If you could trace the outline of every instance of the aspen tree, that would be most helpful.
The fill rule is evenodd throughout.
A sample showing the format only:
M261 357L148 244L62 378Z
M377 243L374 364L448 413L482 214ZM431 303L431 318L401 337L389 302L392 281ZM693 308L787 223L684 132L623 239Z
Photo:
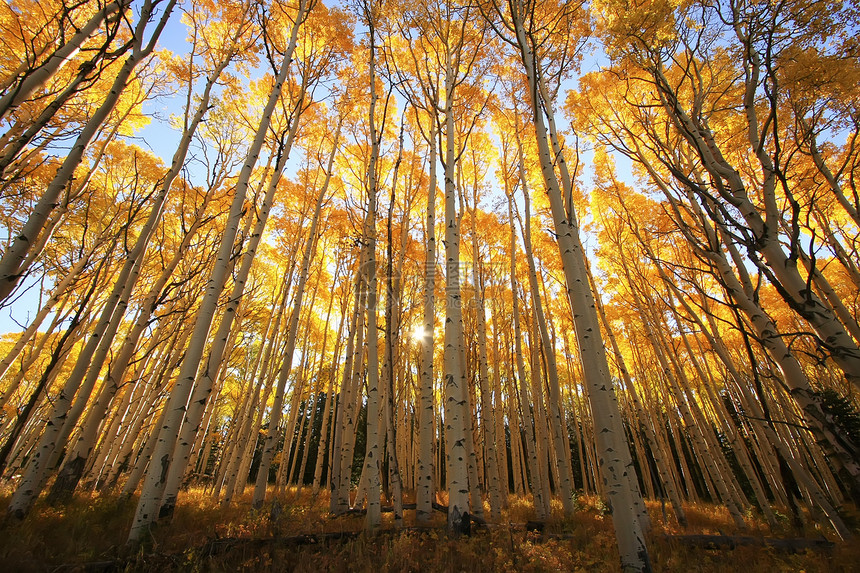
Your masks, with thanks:
M573 384L573 404L572 413L575 420L578 420L575 427L577 447L577 452L580 469L580 476L584 492L589 492L589 474L587 466L586 451L583 443L584 439L585 426L588 421L585 417L580 415L580 411L577 405L581 403L578 387L578 384ZM570 349L570 343L567 335L563 335L564 351L568 373L571 380L576 379L572 365L572 353Z
M285 140L279 141L277 153L278 158L267 187L250 240L243 253L240 268L234 279L234 285L218 329L215 334L209 352L205 367L196 380L185 413L185 417L173 454L173 461L165 482L160 516L172 515L182 478L184 476L193 439L199 430L205 406L212 391L217 371L221 366L225 348L233 326L233 322L244 293L245 286L257 249L262 238L283 168L289 156L298 128L301 114L305 107L304 103L306 86L302 84L299 94L288 119L289 129Z
M399 78L397 88L408 101L415 114L415 123L422 138L428 147L429 178L427 188L426 220L424 225L423 308L423 327L419 341L420 346L418 412L418 433L416 511L418 521L424 523L430 520L435 492L434 472L439 468L434 462L434 434L433 426L435 411L433 393L436 302L435 297L436 271L436 207L438 154L439 144L440 76L442 72L432 56L434 23L439 14L433 13L430 5L417 5L403 11L402 23L397 23L398 30L407 43L405 54L394 52L389 56L394 62L392 73Z
M111 445L110 451L104 455L105 459L114 461L110 469L101 468L107 475L102 480L106 488L111 489L119 479L120 473L128 469L128 461L132 462L132 473L126 482L123 493L130 495L136 488L148 461L151 449L144 455L135 459L130 459L133 451L140 452L149 441L154 446L156 436L152 438L151 426L155 413L162 410L163 403L158 398L161 393L166 391L170 380L169 375L176 369L177 355L190 336L191 330L175 323L165 322L165 333L173 329L172 334L167 334L167 344L157 345L155 337L143 350L144 353L158 346L162 348L129 374L130 379L135 380L134 391L127 403L122 404L116 416L117 420L111 429L114 439L104 442Z
M362 265L363 285L366 292L365 312L366 316L367 374L367 413L366 450L362 474L366 484L367 509L365 526L368 531L374 531L381 524L380 481L382 466L382 448L380 442L380 409L379 360L377 322L377 303L376 222L379 187L379 165L380 145L388 108L388 99L386 98L382 121L378 125L377 110L379 96L376 78L377 36L382 17L382 3L376 0L361 0L358 9L363 20L368 29L369 69L369 95L368 122L370 141L370 150L367 168L363 181L368 203L364 221L363 237L365 254Z
M209 106L212 89L236 53L238 39L244 34L246 24L241 23L231 37L229 50L208 76L200 101L192 115L188 109L189 118L186 122L179 144L153 204L150 217L142 229L137 244L126 260L132 276L131 280L123 276L127 274L125 266L120 273L117 284L126 283L118 305L124 311L132 287L136 284L142 258L148 246L154 227L162 217L163 209L172 185L184 165L192 139ZM111 369L113 384L107 386L107 393L103 390L90 415L92 421L80 435L52 490L52 496L64 496L60 488L68 492L73 491L80 477L84 465L94 446L98 427L96 421L102 418L118 385L117 379L123 376L113 365ZM137 319L124 344L119 364L128 363L136 343L146 325L156 298L171 274L168 270L176 267L184 250L181 246L143 304L144 311ZM94 384L112 337L102 334L98 358L91 361L86 384L90 387ZM185 246L194 235L201 220L197 217L186 237ZM123 318L123 312L115 311L113 320L118 321ZM82 408L86 394L82 392L77 399ZM208 193L203 203L208 205L209 197ZM139 260L136 267L128 264Z
M418 478L416 497L418 520L425 522L430 520L435 492L433 455L434 435L433 425L435 414L433 386L434 382L435 306L436 260L436 218L435 214L437 170L437 154L436 119L431 117L426 140L429 146L429 174L426 222L424 227L425 245L423 297L423 317L420 360L419 427ZM435 115L436 103L431 103Z
M336 417L330 415L335 397L334 390L334 382L337 371L336 366L338 362L341 345L341 336L346 318L346 314L342 312L340 323L336 332L337 336L328 378L329 389L326 397L325 410L322 425L322 435L319 442L314 474L313 488L314 496L318 493L320 481L322 477L323 460L324 456L322 449L329 439L329 419L331 416L331 425L335 423ZM335 157L340 137L344 115L339 115L338 123L331 150L325 170L322 197L326 193L332 176ZM327 340L329 319L335 296L332 294L327 313L323 348ZM332 282L336 284L341 270L341 265L337 264ZM321 357L319 366L320 376L322 376L324 363L323 357ZM333 455L329 460L329 472L333 461Z
M352 294L349 290L341 303L341 313L344 318L346 330L346 344L344 352L344 363L338 392L335 398L337 402L332 421L332 447L329 458L328 484L329 498L329 509L332 514L338 515L347 509L349 503L348 489L344 495L341 477L342 467L345 463L346 454L343 450L343 441L346 423L346 412L353 400L346 400L349 392L348 382L351 376L351 364L354 351L355 335L355 325L357 321L357 312L358 302L357 297L353 297L356 309L349 313L347 302ZM349 284L355 286L355 281L351 280Z
M502 381L503 375L501 365L500 333L504 327L500 323L500 312L497 308L496 296L491 296L490 301L490 306L493 334L493 375L490 381L492 388L492 397L488 397L488 403L491 399L495 427L494 432L496 464L500 501L500 510L508 507L508 498L510 491L508 465L509 456L506 436ZM490 282L490 288L495 291L499 286L492 283L492 276Z
M88 309L88 305L98 285L98 281L94 278L91 282L86 293L82 298L68 326L52 351L50 359L31 394L23 408L18 412L13 426L6 436L6 441L0 449L0 472L6 469L13 459L13 449L38 402L56 374L57 366L68 352L75 341L75 337L81 335L79 327L81 326ZM98 270L95 274L96 278L108 260L104 259L99 265ZM26 511L18 515L12 513L13 517L20 519L24 517Z
M228 220L218 253L218 260L208 281L206 293L195 323L194 332L190 340L179 376L170 397L167 408L170 413L160 430L158 444L153 454L154 463L147 474L133 524L129 536L129 542L139 542L146 527L154 522L171 462L174 447L185 411L184 405L190 395L219 298L225 284L227 267L244 205L245 196L252 172L269 127L272 115L288 73L299 30L312 6L308 0L299 0L293 19L289 43L278 75L273 84L258 128L242 169L231 205Z
M72 293L68 293L60 303L47 329L33 340L29 351L19 359L20 367L16 375L7 379L6 388L0 397L0 408L4 408L10 401L25 390L22 383L26 375L34 366L44 351L46 344L53 338L58 326L66 321L70 316L72 311L67 310L66 306L71 303ZM19 353L26 349L28 342L21 343L21 351L17 348L22 338L26 336L26 331L10 352Z
M300 329L308 324L311 318L311 307L307 309L306 318L302 319L302 304L305 294L311 294L306 292L306 286L310 271L310 266L315 253L316 238L315 227L313 223L305 242L301 268L288 324L288 330L283 362L278 367L277 385L256 479L252 504L257 508L261 507L265 500L270 470L282 431L280 427L286 393L286 386L290 373L296 374L291 402L282 458L276 480L276 487L280 488L281 478L289 464L289 455L303 387L305 371L300 365L293 372L292 364ZM301 354L307 362L308 356L306 348ZM319 282L315 281L314 290Z
M341 396L342 406L339 411L338 431L335 435L335 451L340 452L340 462L334 465L336 472L332 473L332 500L333 511L337 514L345 512L350 506L349 490L355 442L355 428L360 410L361 386L359 382L364 344L365 315L363 311L366 292L361 286L362 272L366 250L361 248L354 283L353 306L350 333L348 338L343 377Z
M236 424L233 439L227 441L234 443L233 451L226 457L227 461L222 468L216 481L215 494L220 495L222 480L224 493L221 505L229 505L236 494L244 490L253 451L256 441L255 432L260 426L265 408L274 386L273 370L275 366L274 358L277 350L281 345L283 335L280 325L284 317L290 291L292 267L281 281L278 307L274 315L275 319L263 357L259 376L256 382L254 391L247 402L241 422Z
M335 441L332 437L337 429L335 425L336 421L335 401L337 396L335 390L336 386L335 381L337 373L337 366L340 360L340 354L343 343L343 333L347 318L346 313L342 313L336 333L336 340L328 375L328 390L322 428L322 434L318 451L313 483L313 496L318 495L323 476L323 463L327 459L329 476L333 470L334 455L322 451L323 446L327 449ZM342 265L338 264L332 282L336 284L341 270Z
M5 462L11 461L5 458L13 451L12 445L26 425L32 430L26 433L28 441L37 441L38 445L26 458L26 467L20 482L13 515L23 517L27 512L30 502L39 494L47 476L47 467L54 463L54 439L63 427L71 400L70 392L74 392L80 380L82 364L77 363L76 369L63 382L57 395L57 405L50 400L42 401L60 374L65 358L73 354L70 350L75 347L79 339L86 337L86 333L97 328L106 329L108 321L104 316L112 310L111 301L115 304L123 285L115 284L112 290L113 296L104 301L99 300L96 290L110 286L110 272L113 261L112 251L131 224L130 218L117 229L110 231L114 235L104 257L98 264L83 299L94 303L84 311L76 323L80 326L70 338L66 339L69 346L60 354L53 353L50 365L36 384L36 389L17 413L10 436L0 457ZM80 353L93 352L98 340L89 340ZM45 419L50 423L44 428L33 424L34 418ZM92 316L101 308L105 309L96 320ZM18 454L26 453L19 449ZM22 490L21 484L27 484Z
M304 444L303 436L308 425L308 418L314 416L315 402L315 389L311 374L311 365L313 361L311 350L311 333L314 314L309 306L304 319L300 321L300 338L305 342L300 350L302 361L296 370L296 379L292 388L292 397L289 410L289 416L283 436L284 447L281 452L281 460L276 477L275 490L276 495L282 494L292 479L300 462L300 453L303 449ZM310 300L316 299L320 281L320 273L315 273L315 279L312 287L307 294Z
M82 254L54 286L32 321L22 333L0 363L0 381L8 373L10 368L26 347L36 336L45 318L54 310L54 306L64 300L69 290L78 279L87 266L91 264L91 258L101 245L102 241L98 240L91 245L86 254ZM17 385L13 384L9 386L9 391L0 396L0 409L6 404ZM42 337L43 342L46 337ZM22 368L23 372L27 368Z
M505 334L506 361L508 365L506 391L508 414L508 426L511 442L511 450L514 491L515 495L528 495L531 491L529 487L526 468L527 458L524 445L522 432L520 428L521 422L519 395L517 388L517 382L518 370L516 370L517 360L511 354L514 350L510 339L511 331L506 329ZM512 310L514 302L515 290L512 290ZM515 239L515 234L512 229L511 237ZM513 309L511 323L516 324L513 318Z
M84 6L63 6L61 14L57 14L61 29L52 31L58 33L43 47L48 50L51 44L59 44L42 62L38 49L26 54L18 69L2 83L7 87L0 101L0 116L12 125L0 138L0 172L6 180L1 186L7 186L16 176L26 172L31 161L68 127L56 121L48 134L45 129L72 98L92 87L93 83L98 81L107 67L133 47L133 42L116 43L131 4L128 0L120 0L100 7L78 28L73 23L75 16L89 10ZM84 56L77 64L77 72L69 81L60 80L61 89L54 87L62 69L79 56L85 45ZM37 36L44 32L51 34L49 23L41 29ZM19 38L32 45L38 38ZM72 26L71 30L62 30L67 20ZM28 148L38 137L39 141L36 146ZM35 95L39 90L48 92ZM74 35L67 37L74 30Z
M679 364L674 352L666 348L666 343L658 333L666 331L660 321L659 312L646 294L639 294L637 289L633 287L632 292L636 307L642 316L646 334L652 346L665 378L672 389L671 393L679 407L685 424L689 429L693 445L701 465L707 460L713 463L702 465L718 490L721 498L728 507L733 518L740 528L745 527L741 512L748 502L736 495L735 481L722 452L710 431L702 430L706 426L696 400L689 394L689 383L683 368ZM634 285L625 259L622 255L621 262L630 285Z
M540 420L535 419L530 405L543 397L533 397L530 401L525 366L523 358L521 316L519 309L519 289L516 277L516 243L514 221L513 197L511 193L508 197L508 209L510 214L511 242L510 280L511 284L514 331L514 351L517 376L515 381L518 391L521 416L525 429L525 454L527 462L530 489L533 494L536 513L538 520L548 519L550 508L549 491L545 487L546 481L542 479L543 465L538 442ZM539 367L532 359L532 374L537 375L534 369Z
M671 181L660 174L654 164L654 160L645 154L644 147L635 138L632 126L616 125L602 118L599 130L613 133L613 140L631 141L627 153L645 168L651 180L666 197L672 218L690 245L710 263L713 273L725 286L731 300L742 308L751 321L769 353L779 366L784 380L793 389L792 395L798 402L809 420L817 420L810 425L814 432L821 430L828 434L827 424L812 401L813 396L800 366L780 336L775 334L780 331L757 302L742 258L732 234L725 223L724 215L713 198L703 197L695 190L705 184L703 177L694 170L692 178L680 185L680 190L673 188ZM854 448L848 444L847 452L840 440L821 437L817 440L832 456L832 460L840 466L853 490L857 491L856 454L850 453ZM703 235L698 235L683 213L690 213ZM731 258L726 256L721 243ZM605 97L613 97L608 92Z
M823 491L811 477L808 472L799 462L796 455L786 445L786 441L779 437L775 429L772 417L766 411L762 409L762 405L766 405L765 401L752 399L746 386L742 384L738 387L746 394L747 404L751 409L753 417L767 420L768 424L763 427L769 441L776 447L782 461L788 465L792 473L805 488L811 503L819 507L841 539L846 540L853 537L836 510L827 499Z
M548 122L552 125L552 104L541 85L542 61L535 50L541 30L526 28L537 24L527 16L534 7L530 4L509 4L506 10L494 2L486 8L493 12L487 14L499 36L516 49L526 75L542 175L546 185L566 281L567 295L574 314L575 329L590 400L592 414L596 427L596 440L601 457L601 471L613 513L613 520L623 571L651 571L641 523L638 518L631 480L635 480L635 468L624 466L620 451L627 448L626 439L612 431L612 418L620 415L612 398L612 383L599 329L593 294L587 284L583 249L579 235L579 227L572 204L565 205L564 198L572 196L572 184L561 153L555 153L550 149Z
M486 472L488 476L484 482L489 491L491 515L498 516L503 504L501 494L500 475L497 459L497 445L495 416L499 415L493 408L487 341L487 330L484 294L485 288L481 271L482 264L478 244L477 213L479 176L476 168L474 175L472 194L472 203L470 212L472 261L472 280L475 291L475 303L477 327L478 351L478 386L480 390L481 424L484 434L483 446L486 458ZM501 404L497 397L496 405ZM470 150L475 153L474 147Z
M551 451L543 387L543 376L540 346L534 314L528 315L523 311L523 317L525 324L524 334L527 333L529 360L530 367L528 375L529 383L532 422L534 434L534 452L537 470L535 480L539 482L539 486L542 492L541 499L544 505L544 512L547 518L551 512L551 500L552 496L551 479L555 478L549 456Z
M300 464L296 466L296 461L299 457L299 452L297 447L293 461L294 467L291 473L292 479L296 485L296 492L295 499L299 501L304 482L304 478L309 456L309 447L316 420L319 400L322 389L322 376L317 376L316 384L308 399L310 406L310 414L306 416L305 431L299 431L297 438L304 446L300 455L301 460ZM288 486L290 482L290 476L287 476L286 485ZM319 455L319 448L316 453Z
M702 366L694 358L693 365L701 381L714 413L731 444L737 460L749 482L759 506L769 525L774 529L777 525L777 519L772 509L765 493L763 484L751 462L746 445L740 435L739 430L730 419L721 400L715 395L714 388L717 384L714 379L704 352L700 352L702 359ZM688 333L681 323L681 319L674 305L669 305L689 357L694 356ZM671 292L668 297L672 302Z
M718 272L729 297L742 308L771 356L779 367L784 380L792 390L792 396L812 423L811 428L814 433L819 433L818 443L832 454L830 458L841 465L855 491L857 490L858 473L857 454L852 452L854 447L839 438L816 401L808 380L797 359L789 350L779 335L779 329L748 294L749 290L740 281L721 250L710 245L726 244L730 253L734 248L725 238L725 233L707 229L709 246L704 248L702 243L695 243L697 251L703 252ZM695 212L702 218L701 208L697 205L691 204ZM673 197L670 201L674 212L677 207Z
M557 486L560 492L565 513L568 517L574 513L573 487L570 468L565 451L569 446L562 410L555 350L550 338L538 288L537 273L532 247L531 232L531 217L529 193L523 163L524 159L521 143L517 132L518 173L524 200L524 219L521 223L526 257L529 268L529 280L533 306L535 315L534 319L539 330L543 354L546 361L550 394L547 399L550 406L549 420L552 427L555 462L559 475L559 482Z
M163 196L161 202L157 202L141 235L118 275L112 291L98 321L90 333L88 343L78 356L75 366L65 382L53 405L48 424L17 488L11 499L8 511L20 519L26 515L45 484L55 451L59 451L58 444L65 442L71 429L81 415L98 376L100 369L115 335L135 282L129 275L138 275L146 245L163 204Z
M404 113L401 119L397 158L394 163L386 224L387 236L385 303L385 345L382 369L382 386L383 391L385 428L389 469L389 482L392 492L395 528L401 528L403 517L403 501L400 465L398 459L397 438L394 403L395 399L395 341L399 327L401 298L400 287L400 270L395 277L393 243L393 218L398 180L398 174L403 156L404 129L406 117ZM401 248L398 259L402 252Z
M797 202L797 189L788 182L782 162L787 162L780 131L770 121L783 111L779 109L782 87L774 72L774 64L791 43L806 44L809 35L824 25L820 20L795 26L801 16L795 4L770 6L758 12L744 6L703 6L704 13L712 13L719 23L696 30L673 30L678 45L696 58L712 59L713 42L701 42L701 35L718 34L738 55L737 72L728 89L721 78L710 78L704 83L692 69L671 65L670 50L657 43L638 37L624 19L609 25L610 42L631 42L619 55L640 68L647 76L648 89L654 94L653 101L662 111L664 120L681 139L671 144L677 147L707 175L708 181L687 177L673 165L672 176L704 202L713 205L707 213L712 223L732 231L736 241L747 248L749 261L776 287L781 297L817 333L818 341L852 384L860 384L860 348L839 321L832 307L815 293L798 269L799 227L800 207ZM734 156L734 141L729 145L713 127L709 117L716 113L702 103L728 93L736 94L731 104L743 109L745 148L754 159L749 176L739 165L744 159ZM655 129L647 134L657 149L665 149L666 144ZM790 204L791 213L785 214L778 205L783 199ZM680 95L679 90L692 90L692 99ZM779 233L784 224L788 224L789 234Z
M250 430L250 423L260 399L262 386L268 386L264 380L272 381L268 374L273 345L278 338L280 322L282 318L288 292L287 280L280 280L273 294L268 307L276 309L267 319L260 338L260 346L255 358L252 371L247 375L240 394L243 398L236 406L231 416L231 422L227 429L220 467L216 467L216 472L212 484L212 496L219 499L226 475L230 475L233 469L237 468L237 459L241 457L250 439L246 436ZM234 481L229 487L228 495L232 496ZM224 505L230 504L227 500Z
M738 447L735 451L740 464L746 472L752 486L756 491L756 495L765 514L771 524L775 526L775 518L768 505L755 473L747 462L744 444L738 440ZM649 244L645 242L639 230L639 226L628 212L628 225L638 239L669 290L668 297L669 303L673 301L672 291L681 294L666 274L660 261L655 256ZM674 305L670 303L669 310L676 319L682 340L687 350L693 367L702 381L706 383L706 377L699 364L698 360L695 359L686 334L678 319L677 311ZM680 378L684 384L685 390L690 395L690 388L682 369L670 355L669 357L673 362ZM686 308L693 320L703 326L695 313L681 295L678 300ZM710 384L704 383L705 389L717 407L719 407L713 399L713 393ZM695 401L691 394L691 403L694 413L698 411ZM731 472L726 463L723 474L731 476ZM735 489L740 492L738 484L732 480ZM729 433L734 433L729 426L724 429ZM719 445L712 444L710 449L719 448ZM700 413L698 426L702 426ZM743 495L739 493L739 498L743 500ZM711 433L706 433L705 438L709 437Z

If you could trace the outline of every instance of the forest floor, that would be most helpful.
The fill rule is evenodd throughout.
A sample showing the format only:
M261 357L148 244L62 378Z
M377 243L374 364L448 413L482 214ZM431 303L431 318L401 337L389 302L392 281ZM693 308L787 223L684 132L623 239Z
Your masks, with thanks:
M487 527L476 527L470 537L449 538L444 529L445 515L436 511L430 527L415 528L414 511L405 511L403 531L395 531L391 513L384 513L381 530L374 536L363 535L363 515L330 516L327 493L313 498L307 488L297 500L294 489L259 510L251 509L250 491L226 509L201 490L193 489L182 494L172 522L154 528L143 547L131 552L124 544L135 511L136 498L126 499L108 495L90 496L82 494L64 506L50 507L40 501L22 523L0 523L0 572L169 571L350 571L379 573L409 571L567 571L612 572L620 570L611 519L597 497L579 496L575 517L564 520L561 505L554 502L553 515L541 532L527 531L524 525L535 518L530 500L512 496L502 517ZM809 520L802 532L794 528L787 517L779 530L769 530L762 520L750 514L747 529L738 531L724 507L687 504L688 527L681 530L667 505L664 513L659 502L648 502L653 527L649 539L650 560L656 572L775 572L779 571L840 572L860 571L860 542L837 542L833 533ZM730 536L736 543L718 550L701 545L703 536ZM811 547L781 547L769 539L801 539ZM850 528L860 536L860 514L851 510L845 513ZM10 492L0 489L0 511L5 514Z

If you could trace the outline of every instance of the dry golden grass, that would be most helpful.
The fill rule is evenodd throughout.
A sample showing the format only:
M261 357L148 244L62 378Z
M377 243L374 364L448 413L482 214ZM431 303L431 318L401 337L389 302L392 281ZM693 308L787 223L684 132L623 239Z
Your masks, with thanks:
M250 490L230 507L223 508L200 489L183 493L172 522L153 529L145 546L132 552L123 545L132 519L136 500L107 496L78 495L69 505L54 509L40 502L22 523L5 523L0 532L0 571L84 571L83 563L112 562L118 571L348 571L376 573L410 571L558 571L619 572L611 517L597 498L583 496L578 499L578 511L572 519L564 519L561 504L553 502L553 513L542 535L509 526L535 519L530 499L511 496L508 509L489 528L477 531L470 537L450 538L444 533L445 515L435 511L433 523L426 529L415 528L413 511L405 511L405 532L393 532L392 514L384 514L380 533L371 537L360 534L346 539L326 540L314 545L294 545L284 540L296 535L363 531L363 516L354 515L332 518L328 513L328 499L325 493L314 499L306 490L297 502L293 490L280 497L278 509L273 512L271 502L259 511L250 507ZM761 537L797 537L786 519L785 530L771 532L760 520L750 517L748 530L738 532L724 508L704 505L686 506L690 526L682 532L667 506L665 521L659 503L648 504L653 526L649 547L654 570L668 572L710 571L751 573L781 571L831 572L860 570L860 544L838 542L832 551L791 554L760 546L745 546L730 550L708 550L689 546L670 536L685 534L719 534ZM807 537L833 536L811 524L803 534ZM5 512L9 494L0 494L0 511Z

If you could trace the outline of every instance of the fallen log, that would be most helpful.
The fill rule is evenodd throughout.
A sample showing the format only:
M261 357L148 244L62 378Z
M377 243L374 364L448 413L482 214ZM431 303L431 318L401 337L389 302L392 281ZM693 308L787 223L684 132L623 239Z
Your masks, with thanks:
M785 539L744 536L709 535L660 535L658 539L678 543L708 550L731 550L743 546L762 546L792 553L808 550L819 551L828 551L835 547L835 543L823 538L818 539L790 538ZM221 538L211 539L199 547L198 558L224 554L240 549L263 549L277 547L324 545L331 542L346 542L367 534L363 531L340 531L336 532L262 538ZM62 565L56 568L55 572L72 572L101 573L126 569L131 565L142 565L141 560L156 559L179 566L187 556L185 552L174 554L152 554L131 556L114 560ZM566 540L574 538L574 534L557 534L540 531L545 524L539 522L526 523L490 524L491 529L505 527L530 533L538 533L541 540ZM411 533L426 534L429 529L422 527L409 527L398 530L383 530L375 532L375 536L397 536ZM434 504L434 509L441 511L444 506ZM472 516L472 521L478 521Z
M338 517L346 515L365 515L367 510L364 508L350 508L334 516ZM393 506L381 506L380 511L382 513L393 513L394 511ZM412 510L416 509L416 504L412 503L403 504L403 510Z
M701 548L715 550L732 550L741 546L764 546L792 553L808 550L829 551L836 545L827 539L789 538L782 539L778 538L763 538L747 536L701 535L665 535L661 538Z
M334 516L335 517L339 517L349 515L366 515L366 508L351 508ZM486 520L478 516L470 514L469 515L471 522L481 526L486 526L487 524ZM432 504L432 508L437 511L447 514L448 510L448 507L439 503L434 501ZM414 502L402 505L404 510L415 510L417 506ZM392 506L382 506L380 509L381 513L392 513L394 510Z

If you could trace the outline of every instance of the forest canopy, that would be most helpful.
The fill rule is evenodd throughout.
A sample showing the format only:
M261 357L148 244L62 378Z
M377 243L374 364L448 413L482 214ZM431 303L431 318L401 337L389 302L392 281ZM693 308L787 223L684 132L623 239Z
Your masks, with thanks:
M842 507L860 502L860 149L860 15L856 2L715 0L633 2L538 0L350 0L342 5L315 0L7 0L0 8L0 469L11 492L7 520L23 520L41 495L55 505L82 491L138 495L128 541L135 545L158 520L169 520L183 491L192 484L227 506L251 489L254 508L291 487L327 492L335 516L363 509L368 531L380 528L383 501L392 505L396 525L414 508L416 523L427 522L441 502L452 533L499 519L511 495L528 496L537 521L547 520L555 501L569 517L580 493L598 495L610 508L623 570L649 570L647 499L667 500L679 526L686 526L685 502L722 504L740 529L753 511L773 529L785 515L816 521L829 536L851 538Z

